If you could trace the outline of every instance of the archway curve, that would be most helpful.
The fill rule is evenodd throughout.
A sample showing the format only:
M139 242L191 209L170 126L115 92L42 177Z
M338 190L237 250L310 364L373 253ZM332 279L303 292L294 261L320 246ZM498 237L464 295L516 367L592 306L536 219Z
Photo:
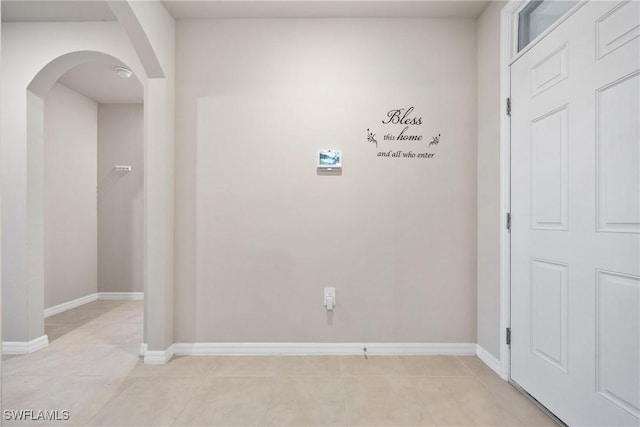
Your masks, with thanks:
M74 51L59 56L48 63L37 73L27 87L26 145L27 149L27 217L28 276L29 298L27 309L29 335L41 337L34 348L30 348L28 352L34 351L49 344L44 329L44 171L44 97L65 73L78 66L90 63L97 63L112 67L121 66L131 69L139 76L143 91L147 90L145 71L140 66L134 67L109 54L96 51ZM143 342L146 342L147 318L145 307ZM143 253L143 263L146 263L146 253ZM146 281L144 281L145 296L147 291ZM144 193L148 187L144 182Z
M87 51L76 51L64 54L54 59L44 66L34 77L28 86L28 90L35 95L42 97L48 93L51 88L59 78L63 76L66 72L79 65L90 63L99 63L108 66L121 66L132 70L136 76L145 76L144 70L139 67L128 64L116 57L106 53L86 50ZM140 79L142 84L144 79Z

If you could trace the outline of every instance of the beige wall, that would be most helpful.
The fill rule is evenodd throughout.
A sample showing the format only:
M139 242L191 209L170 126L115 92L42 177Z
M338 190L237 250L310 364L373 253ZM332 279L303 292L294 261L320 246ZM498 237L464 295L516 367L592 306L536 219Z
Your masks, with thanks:
M476 25L474 20L273 20L179 21L177 31L176 257L175 342L257 341L312 342L476 342ZM413 106L423 125L412 126L409 132L423 134L426 142L383 141L384 133L398 134L402 127L381 124L390 109ZM344 165L342 175L318 175L315 166L316 150L326 148L343 149ZM433 159L380 158L375 153L391 150L437 153ZM329 316L321 303L324 286L336 287L337 307ZM378 148L365 140L368 127L377 133ZM440 145L429 148L428 143L436 134L442 134Z
M143 286L143 108L142 104L127 104L125 105L99 105L98 110L98 286L99 292L143 292ZM112 169L116 165L132 165L132 172L117 172Z
M477 212L478 248L477 274L478 288L478 329L477 334L478 344L498 359L500 355L500 214L500 116L504 104L500 97L500 11L506 2L492 2L477 21L478 83L478 109L477 186L478 208Z
M45 307L49 307L97 292L142 292L143 243L143 105L98 105L93 101L62 85L56 84L45 99ZM113 172L114 164L132 165L133 169L131 173ZM96 183L98 190L96 203Z
M45 309L66 302L97 292L97 230L96 189L97 103L62 85L56 83L45 98L44 109L44 265Z

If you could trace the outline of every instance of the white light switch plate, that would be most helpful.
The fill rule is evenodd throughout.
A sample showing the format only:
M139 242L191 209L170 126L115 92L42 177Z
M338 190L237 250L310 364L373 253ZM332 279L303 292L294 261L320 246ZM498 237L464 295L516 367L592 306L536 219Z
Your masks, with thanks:
M324 288L324 305L327 309L328 310L333 310L334 307L336 303L336 293L335 288L331 287L332 288Z

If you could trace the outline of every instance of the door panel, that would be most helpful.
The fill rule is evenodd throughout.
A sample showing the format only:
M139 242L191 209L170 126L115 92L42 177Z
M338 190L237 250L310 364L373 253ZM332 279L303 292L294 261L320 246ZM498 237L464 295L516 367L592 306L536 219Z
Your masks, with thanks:
M567 230L567 189L567 140L568 136L567 129L568 110L566 105L560 108L532 121L531 128L531 187L532 197L531 204L532 228L539 230Z
M511 68L512 114L511 118L512 234L511 378L570 426L640 426L640 58L640 17L637 1L617 2L591 1L582 7L516 61Z
M640 27L637 20L640 15L640 2L636 1L626 1L619 3L617 7L611 9L596 21L596 29L597 55L598 59L640 36Z
M563 372L567 372L567 282L567 265L558 263L533 259L531 267L531 303L532 307L531 320L531 351L537 356Z
M636 72L598 90L597 95L597 119L598 131L597 135L598 215L598 231L640 233L640 164L636 161L640 156L638 141L640 137L638 123L640 116L639 103L635 100L640 92L640 74Z
M568 77L567 60L568 53L567 46L565 44L547 57L543 59L532 68L532 96L535 96L554 86Z
M627 378L640 378L640 347L626 337L633 334L637 337L640 333L640 281L638 277L619 274L611 272L598 271L597 284L597 352L598 357L597 368L597 392L621 408L640 418L640 396L638 388Z

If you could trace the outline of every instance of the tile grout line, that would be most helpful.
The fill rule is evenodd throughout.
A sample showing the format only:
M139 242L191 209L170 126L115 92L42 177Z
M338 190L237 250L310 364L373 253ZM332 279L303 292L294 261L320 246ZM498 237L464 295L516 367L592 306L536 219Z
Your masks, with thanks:
M347 396L347 392L346 379L344 373L342 361L340 357L337 357L338 361L338 366L339 366L341 382L342 382L343 396L345 412L346 417L347 427L351 427L351 422L349 414Z
M482 377L491 375L482 375L473 370L466 364L460 360L458 361L473 373L473 377L481 386L488 394L498 399L501 399L500 393L492 387L479 379ZM527 422L523 419L517 411L511 411L509 406L498 400L497 403L500 406L506 411L512 415L522 426L527 426ZM507 381L507 385L511 386L510 385Z
M410 383L415 393L418 400L423 408L428 414L435 427L439 426L435 418L429 409L427 404L423 398L416 384L417 379L422 378L426 378L423 376L411 376L410 379Z
M194 392L192 397L190 400L186 401L183 407L177 415L171 424L172 427L177 425L178 421L187 408L191 402L199 397L199 395L207 390L207 385L202 385ZM173 377L174 378L188 379L192 377L178 376ZM166 376L160 376L160 378L166 379ZM145 377L138 377L141 378L147 378ZM210 377L213 378L215 377Z
M273 393L275 386L276 377L280 376L280 371L282 368L282 362L280 359L276 359L276 363L277 365L274 370L274 375L265 377L265 378L269 378L269 391L267 394L268 398L262 414L257 421L257 427L265 427L267 422L267 415L271 406L273 399Z

